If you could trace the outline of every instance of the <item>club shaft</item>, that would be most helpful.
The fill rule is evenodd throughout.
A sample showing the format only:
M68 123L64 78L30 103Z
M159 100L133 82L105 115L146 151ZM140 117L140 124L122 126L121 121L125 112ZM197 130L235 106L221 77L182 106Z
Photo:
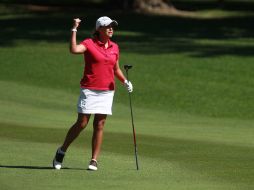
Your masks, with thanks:
M132 128L133 130L133 137L134 143L135 153L136 163L137 171L139 169L138 162L137 153L137 149L136 136L134 124L133 113L132 109L131 96L129 92L130 107L131 111Z
M128 93L129 97L129 102L130 106L131 114L132 128L133 132L134 148L135 153L136 167L138 171L139 169L138 161L137 150L136 135L135 131L134 122L133 112L132 107L131 94L130 92ZM129 81L128 72L128 70L126 70L127 78L128 82Z

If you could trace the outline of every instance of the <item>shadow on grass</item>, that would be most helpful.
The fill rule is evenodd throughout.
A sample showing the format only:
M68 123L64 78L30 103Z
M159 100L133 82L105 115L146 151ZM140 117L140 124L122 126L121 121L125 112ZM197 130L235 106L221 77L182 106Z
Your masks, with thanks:
M41 170L49 170L54 169L52 167L48 167L38 166L18 166L14 165L16 166L12 165L0 165L0 168L4 168L15 169L34 169L38 170L36 169Z
M120 24L118 28L119 34L114 35L114 40L118 42L122 51L144 54L159 54L182 53L186 53L191 56L202 57L211 57L223 55L252 56L254 51L254 43L248 43L249 39L254 37L253 30L253 24L254 16L249 15L236 17L211 19L203 20L204 19L183 18L164 16L155 16L143 15L132 13L110 12L100 11L93 13L86 11L76 13L63 10L57 13L52 12L46 13L30 13L26 16L18 15L5 19L1 19L0 26L2 29L2 37L0 41L2 47L8 47L17 45L17 42L24 43L27 41L34 43L40 42L53 43L69 43L70 30L72 23L72 18L77 16L84 18L78 34L79 41L91 36L89 35L93 29L95 20L104 13L116 19ZM225 43L215 43L211 44L203 43L196 43L201 40L211 40L222 41ZM238 44L237 40L244 41L244 44ZM236 41L235 43L226 43L229 41ZM133 35L128 35L129 31ZM120 32L126 32L121 34Z
M10 165L0 165L0 168L4 168L15 169L23 169L38 170L56 170L52 167L42 166L26 166ZM60 170L85 170L87 169L79 168L74 168L64 167Z

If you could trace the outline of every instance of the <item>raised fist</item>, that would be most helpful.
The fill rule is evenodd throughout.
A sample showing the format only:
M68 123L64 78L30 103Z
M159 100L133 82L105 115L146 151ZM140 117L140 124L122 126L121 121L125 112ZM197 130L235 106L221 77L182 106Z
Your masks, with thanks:
M78 28L81 21L79 18L75 18L74 20L73 18L73 28L77 29Z

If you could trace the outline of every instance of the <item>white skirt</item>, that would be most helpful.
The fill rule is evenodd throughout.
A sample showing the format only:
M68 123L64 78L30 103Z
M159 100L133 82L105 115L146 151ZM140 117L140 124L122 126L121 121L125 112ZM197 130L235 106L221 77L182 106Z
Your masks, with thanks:
M91 114L103 114L112 115L112 106L114 94L114 91L109 91L93 90L81 88L80 92L80 96L79 98L77 107L78 113Z

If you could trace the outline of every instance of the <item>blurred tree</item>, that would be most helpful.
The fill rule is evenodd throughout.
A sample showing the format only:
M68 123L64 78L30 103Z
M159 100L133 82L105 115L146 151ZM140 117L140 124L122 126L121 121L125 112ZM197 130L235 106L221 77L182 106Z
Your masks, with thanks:
M133 5L136 10L143 12L161 13L166 13L176 11L176 10L171 1L169 0L134 0Z
M173 7L173 6L170 0L134 0L134 6L138 8L152 9L157 8L162 8L162 9L166 8Z
M133 9L137 10L141 12L149 12L166 11L170 11L175 10L175 8L171 2L170 0L117 0L117 3L122 8L126 10L127 9ZM116 1L111 0L112 3Z

